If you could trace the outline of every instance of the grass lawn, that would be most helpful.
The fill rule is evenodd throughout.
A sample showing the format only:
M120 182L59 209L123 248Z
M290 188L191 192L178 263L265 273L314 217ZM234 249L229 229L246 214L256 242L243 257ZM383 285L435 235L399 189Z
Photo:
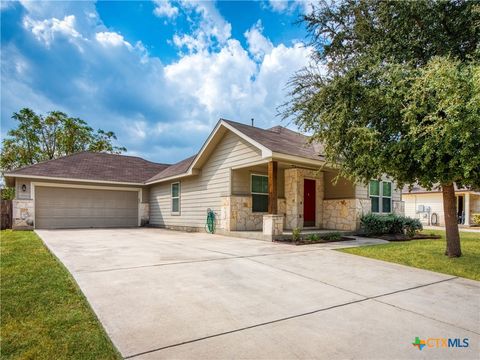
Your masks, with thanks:
M67 270L46 248L33 231L1 231L0 258L1 282L0 288L1 302L1 339L0 348L2 359L117 359L121 357L110 341L86 300Z
M423 234L434 234L441 235L443 239L433 240L418 240L403 242L393 242L386 244L376 245L354 248L341 249L339 251L401 264L442 273L463 277L476 280L480 280L480 233L466 232L460 232L462 252L461 258L449 258L444 255L446 245L445 240L445 232L440 230L424 230Z

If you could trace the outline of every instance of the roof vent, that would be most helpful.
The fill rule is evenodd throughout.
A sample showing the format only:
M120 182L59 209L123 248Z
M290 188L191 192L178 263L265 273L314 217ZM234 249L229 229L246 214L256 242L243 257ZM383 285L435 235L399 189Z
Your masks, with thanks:
M251 118L251 126L254 127L254 118Z

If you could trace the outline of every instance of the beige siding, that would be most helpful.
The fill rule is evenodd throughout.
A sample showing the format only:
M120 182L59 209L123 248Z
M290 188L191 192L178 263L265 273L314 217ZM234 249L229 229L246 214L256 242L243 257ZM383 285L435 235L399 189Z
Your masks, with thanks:
M474 214L480 213L480 195L478 195L472 194L471 196L470 194L471 203L470 201L471 213L476 213Z
M356 184L355 189L355 197L358 198L363 199L367 199L369 198L368 189L368 185L364 185L359 183L360 184ZM392 181L392 199L394 201L401 201L402 199L402 194L401 189L396 188L396 183L394 182L390 179L388 177L384 176L381 180L388 181Z
M337 183L334 185L334 180L338 173L328 172L324 172L325 199L351 199L355 197L355 187L353 183L347 179L343 178L338 179Z
M232 194L237 195L251 195L251 175L254 174L268 175L267 165L262 166L257 166L233 170L232 175ZM284 169L279 167L277 175L277 185L278 197L283 198L284 196Z
M415 194L403 194L403 199L405 202L405 215L413 218L417 218L421 219L422 223L427 224L428 222L428 215L425 213L417 213L418 206L421 205L430 207L430 217L432 213L437 213L439 225L444 226L444 221L443 200L442 193L438 192L437 193ZM471 193L469 197L470 203L470 223L472 223L472 213L480 213L480 196ZM467 201L465 193L457 193L457 196L462 194Z
M143 203L148 203L149 201L149 189L147 188L142 188L141 201Z
M15 179L15 198L21 200L27 199L31 199L31 184L30 180L21 178L22 179L19 178ZM24 184L26 188L25 191L22 191L22 187Z
M149 202L149 189L145 187L141 184L135 185L127 185L119 183L105 183L90 181L92 182L82 182L81 180L75 181L69 181L49 179L33 178L16 178L16 190L21 189L21 184L26 184L27 188L26 194L22 195L27 199L30 199L32 195L32 184L37 184L37 186L46 183L50 184L67 185L83 185L87 187L92 186L107 187L112 188L116 187L127 188L142 188L142 193L144 197L144 202ZM15 196L18 200L18 191Z
M403 199L405 202L405 215L412 218L419 218L424 224L428 224L428 213L417 213L417 207L421 205L430 207L430 216L435 212L438 216L439 225L444 225L444 220L443 201L441 193L432 193L428 194L404 194Z
M231 187L230 180L231 168L261 160L261 154L259 150L231 132L227 132L224 137L213 151L201 170L200 174L192 177L181 179L180 215L173 215L171 211L171 198L170 191L172 182L164 183L152 186L150 190L150 223L159 226L190 227L203 228L205 224L207 207L217 212L217 219L220 215L221 196L229 196Z

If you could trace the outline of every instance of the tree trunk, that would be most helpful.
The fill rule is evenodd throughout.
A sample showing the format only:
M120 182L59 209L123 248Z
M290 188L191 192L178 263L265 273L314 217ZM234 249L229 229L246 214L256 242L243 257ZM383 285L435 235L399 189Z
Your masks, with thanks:
M458 227L457 214L455 192L453 183L449 183L451 184L442 185L443 202L445 222L446 232L446 255L452 258L461 256L461 250L459 232Z

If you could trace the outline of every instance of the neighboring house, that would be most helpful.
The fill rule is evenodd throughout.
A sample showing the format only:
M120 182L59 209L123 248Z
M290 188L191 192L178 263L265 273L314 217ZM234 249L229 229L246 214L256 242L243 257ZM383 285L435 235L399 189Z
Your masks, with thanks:
M208 208L215 212L217 232L262 230L267 237L281 233L285 229L311 227L336 230L354 230L358 228L361 215L372 211L382 213L404 213L400 190L390 180L372 181L369 187L341 178L334 185L337 169L325 166L321 145L308 143L308 137L280 126L266 130L222 119L217 124L198 154L172 165L156 164L137 157L84 152L18 169L4 174L9 186L16 186L16 198L14 202L14 222L16 227L57 228L138 226L148 223L153 226L192 231L204 231Z
M405 215L414 218L419 218L424 225L432 225L445 226L444 220L443 199L441 190L439 187L429 190L417 185L410 190L406 186L403 190L403 198L405 202ZM472 215L480 212L480 192L463 188L459 188L455 185L455 191L457 210L458 224L468 226L473 225Z

